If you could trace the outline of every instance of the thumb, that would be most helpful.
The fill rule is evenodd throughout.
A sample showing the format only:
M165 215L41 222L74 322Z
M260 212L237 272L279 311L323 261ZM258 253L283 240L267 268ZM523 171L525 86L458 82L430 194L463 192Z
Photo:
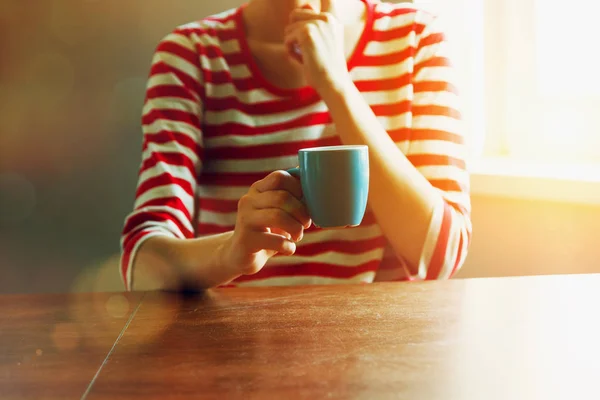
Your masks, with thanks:
M336 0L321 0L321 12L326 12L335 15L335 11L337 2Z

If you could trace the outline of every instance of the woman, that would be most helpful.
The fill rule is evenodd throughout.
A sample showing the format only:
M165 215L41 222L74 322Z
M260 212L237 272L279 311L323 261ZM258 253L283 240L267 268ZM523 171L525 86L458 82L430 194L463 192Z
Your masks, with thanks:
M180 27L161 41L153 59L143 117L144 144L135 209L126 221L123 234L122 276L128 289L209 288L219 286L311 284L449 278L465 260L471 234L469 193L455 88L452 83L444 36L435 17L409 4L394 5L373 0L252 0L245 6ZM296 166L298 149L337 144L360 144L369 146L371 175L369 209L360 227L350 229L322 230L313 227L301 199L300 182L282 170Z

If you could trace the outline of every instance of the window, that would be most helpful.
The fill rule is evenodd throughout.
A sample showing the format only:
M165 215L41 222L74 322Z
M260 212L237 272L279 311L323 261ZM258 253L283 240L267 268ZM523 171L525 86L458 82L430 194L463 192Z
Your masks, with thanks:
M446 20L450 39L453 44L464 106L464 117L472 157L501 158L517 162L560 164L600 164L600 56L596 55L595 40L598 36L596 5L588 0L573 0L566 2L555 0L415 0L432 8Z

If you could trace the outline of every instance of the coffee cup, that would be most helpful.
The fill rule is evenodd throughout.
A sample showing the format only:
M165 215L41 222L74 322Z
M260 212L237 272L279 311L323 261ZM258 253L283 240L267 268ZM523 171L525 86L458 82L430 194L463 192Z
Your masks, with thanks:
M364 216L368 200L369 180L369 160L368 147L363 145L355 145L353 146L332 146L301 149L298 154L299 162L299 167L288 170L287 172L298 178L301 183L303 194L303 200L315 225L321 228L331 228L354 227L360 225Z

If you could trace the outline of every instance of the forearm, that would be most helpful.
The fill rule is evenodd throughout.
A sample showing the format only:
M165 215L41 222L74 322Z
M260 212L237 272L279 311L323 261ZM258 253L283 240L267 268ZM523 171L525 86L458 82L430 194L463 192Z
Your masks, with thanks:
M350 83L340 89L332 90L324 97L341 140L346 145L367 145L370 150L370 173L369 204L384 234L395 251L405 259L411 270L411 274L416 274L434 209L443 199L427 180L408 160L381 126L375 115L354 85Z
M155 236L148 239L140 246L133 264L133 280L132 289L137 290L177 290L184 286L190 286L200 289L215 287L229 282L238 276L226 261L224 251L233 232L193 239L180 239L164 236Z

